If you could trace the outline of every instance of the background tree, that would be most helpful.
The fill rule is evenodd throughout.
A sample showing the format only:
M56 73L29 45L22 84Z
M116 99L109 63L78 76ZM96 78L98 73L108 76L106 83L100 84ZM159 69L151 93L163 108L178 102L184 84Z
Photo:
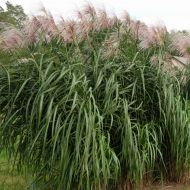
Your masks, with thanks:
M25 14L24 10L21 5L15 5L11 4L8 0L6 3L6 8L4 9L0 5L0 29L1 31L6 23L7 25L7 23L15 26L16 27L21 28L23 24L23 22L27 19L27 15Z

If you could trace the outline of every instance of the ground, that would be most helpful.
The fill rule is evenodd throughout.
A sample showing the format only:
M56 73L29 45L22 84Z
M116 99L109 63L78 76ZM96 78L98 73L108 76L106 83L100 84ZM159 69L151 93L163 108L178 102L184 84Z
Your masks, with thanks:
M27 183L28 183L25 176L27 176L28 175L24 175L18 174L19 173L15 171L11 165L13 164L8 164L7 158L6 157L4 153L0 155L0 190L26 190L27 188Z
M148 187L150 188L146 188L143 190L190 190L190 186L178 184L172 184L170 185L156 186Z
M19 174L18 173L17 171L12 168L11 164L8 164L7 158L6 157L4 153L0 155L0 190L27 190L27 188L30 183L30 177L26 174L23 173L23 175ZM143 190L190 190L190 184L189 186L178 184L170 184L166 185L162 185L164 186L159 185L143 188Z

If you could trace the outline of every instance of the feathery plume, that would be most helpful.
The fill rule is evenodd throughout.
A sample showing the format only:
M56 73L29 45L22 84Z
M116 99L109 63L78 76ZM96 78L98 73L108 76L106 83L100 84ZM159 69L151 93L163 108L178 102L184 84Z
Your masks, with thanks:
M59 27L60 35L65 42L70 43L76 38L76 25L75 21L71 20L67 20L69 21L63 21L61 25L59 25Z
M113 15L110 19L109 17L109 27L113 27L117 25L118 25L119 21L119 17L118 19L117 15Z
M91 18L92 18L96 17L96 13L97 14L95 9L93 5L89 4L88 4L85 6L84 7L81 13L83 14L81 15L87 16Z
M119 43L120 41L118 32L113 32L109 38L110 39L108 39L103 42L103 57L108 58L113 56L117 54L119 49Z
M122 17L123 19L122 20L124 25L130 25L131 19L129 13L126 11L125 10Z
M152 46L156 45L163 46L164 44L167 33L167 30L165 26L157 26L155 27L150 27L146 29L141 31L139 37L140 42L139 47L143 49L146 49L151 47Z
M171 39L172 39L172 48L173 50L177 50L180 54L180 55L188 57L190 57L190 51L189 53L190 47L190 36L186 34L178 33L176 34L174 34Z
M98 15L95 23L95 29L98 31L103 30L108 28L110 23L109 24L109 19L107 13L105 9L101 9L98 11Z
M22 47L25 45L25 39L26 39L23 33L15 28L7 28L7 30L1 34L1 42L0 44L2 49L5 50L13 50L17 48Z
M25 34L27 38L29 44L31 43L35 43L38 39L38 31L41 26L41 24L37 18L38 17L32 17L32 19L27 21L24 26L23 31Z
M42 38L47 42L51 41L52 38L56 37L60 37L64 43L70 43L76 40L80 42L88 37L90 32L96 31L100 31L119 26L119 35L121 36L129 31L133 39L140 41L139 47L145 49L155 45L163 45L167 31L166 27L162 26L154 27L147 27L144 23L137 20L132 20L127 12L124 13L123 20L119 20L117 16L109 17L105 9L96 10L90 3L84 7L82 11L77 12L78 17L78 21L68 20L64 20L63 17L60 23L56 23L52 15L43 7L42 9L43 15L33 17L29 19L21 30L14 29L5 31L7 32L1 35L2 40L1 45L6 49L26 46L32 43L35 43ZM190 41L189 37L180 37L181 40L175 38L173 42L173 47L177 48L181 54L186 54L189 46ZM118 42L118 35L112 34L109 39L105 41L105 45L113 46L108 54L112 54L116 49Z

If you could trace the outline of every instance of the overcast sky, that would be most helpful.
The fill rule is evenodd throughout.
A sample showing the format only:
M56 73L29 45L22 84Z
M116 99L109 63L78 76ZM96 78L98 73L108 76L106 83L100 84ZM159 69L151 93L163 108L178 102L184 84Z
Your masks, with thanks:
M44 5L55 17L62 16L71 17L75 15L75 10L80 9L80 7L88 3L86 2L90 2L96 7L104 7L110 12L114 12L120 16L123 10L127 10L131 16L131 17L142 20L148 24L152 24L163 23L170 29L181 29L179 30L185 29L190 30L190 0L131 0L86 0L88 1L80 0L22 0L8 0L14 4L18 4L22 5L26 13L31 14L37 14L41 6ZM7 0L0 0L0 4L2 7Z

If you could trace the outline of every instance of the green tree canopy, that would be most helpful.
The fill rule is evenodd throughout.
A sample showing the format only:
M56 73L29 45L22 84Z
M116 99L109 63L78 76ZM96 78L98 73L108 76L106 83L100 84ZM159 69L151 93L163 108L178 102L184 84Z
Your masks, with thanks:
M8 0L6 3L6 8L4 9L0 5L0 29L2 29L4 25L3 23L6 23L11 24L15 26L20 28L20 26L21 28L25 19L26 21L27 16L24 11L24 10L21 5L15 5L11 4Z

